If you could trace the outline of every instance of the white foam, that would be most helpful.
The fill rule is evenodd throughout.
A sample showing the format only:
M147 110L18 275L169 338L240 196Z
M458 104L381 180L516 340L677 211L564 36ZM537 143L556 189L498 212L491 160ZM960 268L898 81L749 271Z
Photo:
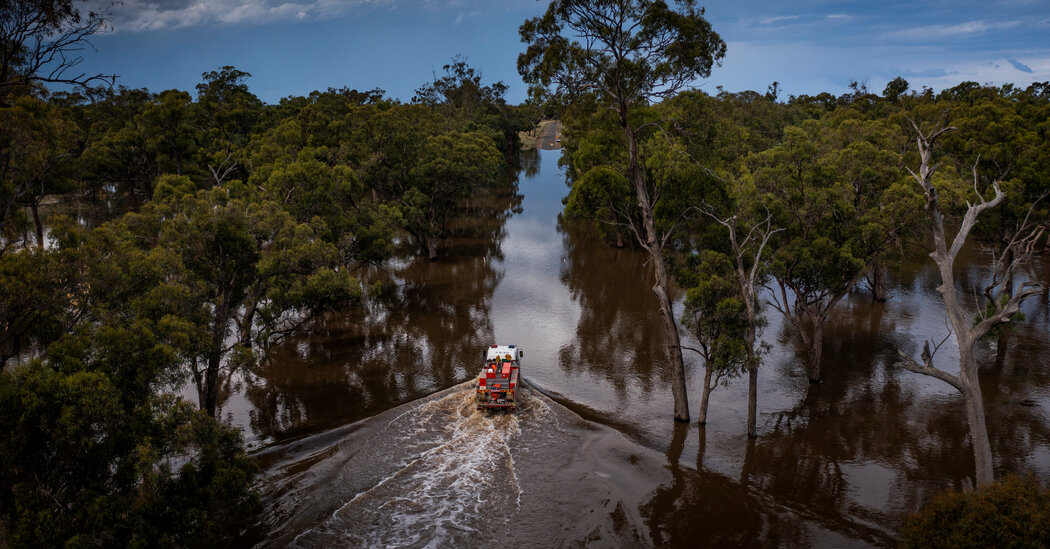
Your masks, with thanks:
M404 452L397 469L337 508L327 519L296 536L291 544L318 545L327 541L366 546L416 546L425 542L427 547L469 543L479 535L488 536L496 515L505 523L509 520L508 511L519 511L523 492L514 465L514 440L522 433L518 414L487 414L475 411L474 392L471 387L440 398L426 401L392 419L381 431Z

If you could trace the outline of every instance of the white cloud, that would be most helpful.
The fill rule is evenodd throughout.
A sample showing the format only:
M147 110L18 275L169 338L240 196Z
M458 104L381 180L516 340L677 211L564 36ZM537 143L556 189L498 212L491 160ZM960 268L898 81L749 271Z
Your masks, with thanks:
M826 16L827 19L838 20L848 20L853 18L853 16L846 14L830 14Z
M801 17L798 15L790 15L786 16L777 16L760 19L760 24L767 25L783 21L795 20Z
M213 24L261 24L296 19L308 19L339 16L361 7L389 4L392 0L303 0L299 3L279 0L126 0L112 8L114 31L145 31Z
M457 16L454 23L455 26L458 26L464 19L481 15L481 11L475 10L468 12L460 12Z
M890 32L883 35L885 39L912 41L934 40L957 36L973 35L995 30L1002 30L1018 26L1021 22L1017 21L994 22L990 23L983 21L972 21L951 25L931 25L908 28Z

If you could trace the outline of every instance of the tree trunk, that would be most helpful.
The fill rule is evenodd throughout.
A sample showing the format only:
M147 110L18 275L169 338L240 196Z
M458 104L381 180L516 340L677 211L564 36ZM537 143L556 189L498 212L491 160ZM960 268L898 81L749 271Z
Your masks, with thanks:
M745 356L748 366L748 423L747 427L748 437L752 439L757 437L757 396L758 358L755 351L755 345L757 337L758 311L754 296L753 288L743 283L750 278L745 276L739 254L737 252L738 262L738 275L744 290L748 320L748 325L745 335Z
M757 389L758 371L757 366L748 367L748 424L747 428L748 432L748 437L752 439L757 437Z
M747 441L745 452L744 461L741 467L739 482L740 486L745 492L748 491L750 477L751 471L754 465L754 459L756 443L755 439L749 438Z
M698 423L701 425L705 425L706 421L710 394L712 390L711 383L712 373L712 369L709 365L705 364L704 384L700 408L698 415Z
M808 378L811 384L821 384L822 337L823 339L823 319L819 316L815 318L811 318L811 325L807 327L811 330L811 335L807 347L807 372Z
M30 208L33 216L36 234L37 245L41 250L44 246L43 237L43 228L41 219L39 213L39 206L35 201L30 204Z
M885 269L881 264L877 263L873 265L873 279L872 283L873 299L879 302L885 302L887 299L886 278Z
M438 258L437 244L436 239L429 235L425 237L425 245L428 255L428 260L434 260Z
M1006 274L1005 272L1006 281L1003 287L1004 291L1004 294L1008 299L1012 297L1014 293L1014 274L1013 269L1008 268ZM1014 252L1012 247L1007 247L1004 254L1003 260L1004 264L1008 266L1011 265L1015 258Z
M658 282L653 289L660 303L660 312L668 342L668 348L671 370L672 393L674 400L674 421L688 422L690 417L688 403L684 367L680 339L673 313L672 304L664 286ZM666 278L662 264L658 264L657 271Z
M978 488L989 486L994 482L993 463L983 403L979 381L975 376L965 381L964 397L969 428L975 461L975 468L976 484Z
M653 204L638 161L638 150L634 132L628 121L628 105L620 102L619 109L620 124L624 132L628 147L628 175L634 185L642 219L642 230L645 240L642 244L649 254L654 269L655 283L652 290L658 299L660 313L667 341L671 372L672 393L674 401L674 421L689 422L689 410L684 366L679 335L671 301L667 291L669 280L663 260L663 246L657 233L653 213Z
M204 378L204 410L212 417L216 417L218 398L219 374L222 358L222 350L225 338L228 320L228 312L225 308L228 304L228 298L229 292L224 292L223 304L217 307L217 314L212 327L212 335L211 348L207 355L207 363Z
M219 372L219 368L221 361L221 353L217 350L209 354L205 377L204 388L205 392L204 401L204 409L208 415L214 418L216 414L218 398Z
M703 466L704 458L706 451L706 427L704 424L700 424L698 430L698 441L697 464L697 471L703 471Z

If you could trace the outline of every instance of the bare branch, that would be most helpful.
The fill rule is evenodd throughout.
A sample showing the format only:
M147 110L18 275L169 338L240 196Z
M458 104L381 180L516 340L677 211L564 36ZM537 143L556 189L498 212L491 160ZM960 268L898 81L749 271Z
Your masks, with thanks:
M951 385L958 390L962 391L963 387L959 378L944 371L932 366L929 362L920 363L910 356L899 350L898 352L902 360L895 363L895 366L902 367L912 372L922 374L942 380Z

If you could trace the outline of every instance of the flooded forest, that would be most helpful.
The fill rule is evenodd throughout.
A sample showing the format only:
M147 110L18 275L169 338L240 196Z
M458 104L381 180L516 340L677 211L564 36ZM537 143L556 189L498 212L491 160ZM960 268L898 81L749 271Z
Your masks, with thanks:
M504 82L489 82L463 58L455 58L405 102L380 90L330 89L266 104L251 91L251 74L228 65L204 73L195 91L81 87L55 92L29 80L0 85L0 437L0 546L303 547L853 547L1039 544L1050 539L1044 504L1050 500L1050 84L990 86L967 81L938 92L895 79L879 92L854 81L847 93L783 97L775 81L764 92L695 88L725 54L725 44L697 11L647 14L632 30L655 24L667 39L631 42L639 51L554 39L609 23L554 9L523 24L519 72L533 88L528 100L510 105ZM476 391L487 348L497 344L523 349L517 411L479 410Z

